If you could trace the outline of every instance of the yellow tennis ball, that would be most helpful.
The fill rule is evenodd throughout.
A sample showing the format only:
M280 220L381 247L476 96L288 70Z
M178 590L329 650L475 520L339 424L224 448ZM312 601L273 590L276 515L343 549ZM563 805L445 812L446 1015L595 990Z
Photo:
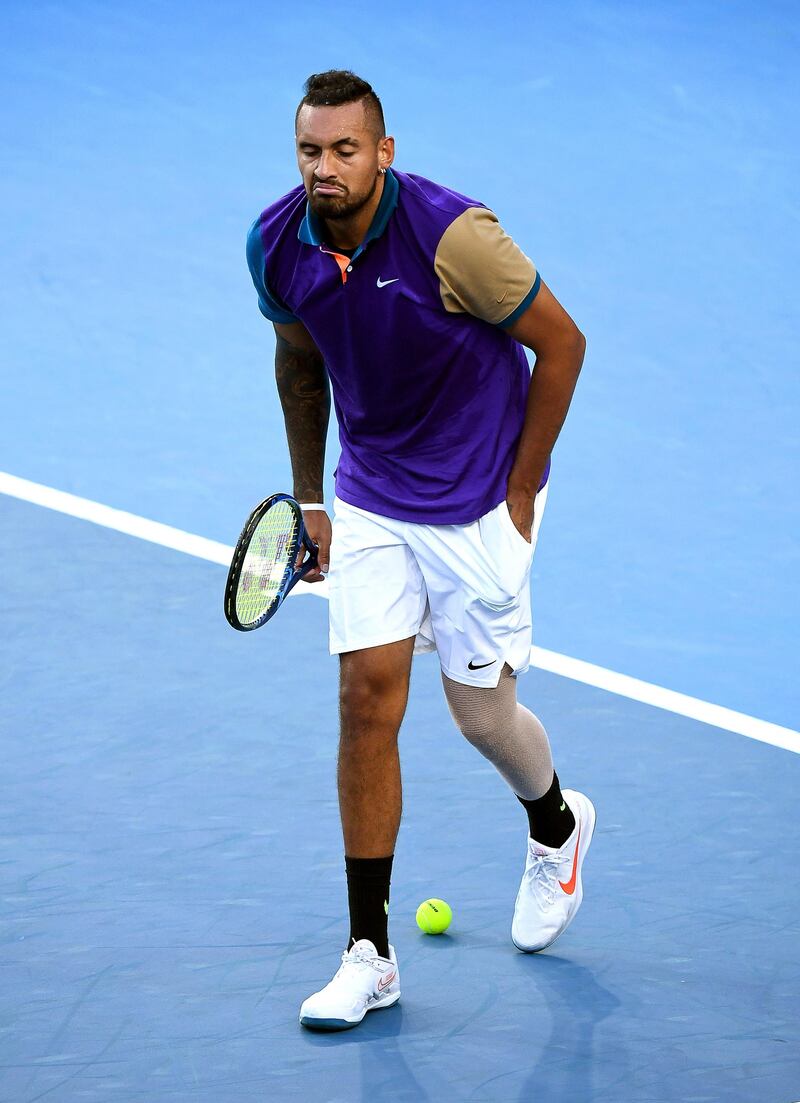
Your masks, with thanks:
M440 934L447 930L452 920L452 912L450 906L445 902L439 899L431 898L419 905L416 914L416 922L420 929L428 934Z

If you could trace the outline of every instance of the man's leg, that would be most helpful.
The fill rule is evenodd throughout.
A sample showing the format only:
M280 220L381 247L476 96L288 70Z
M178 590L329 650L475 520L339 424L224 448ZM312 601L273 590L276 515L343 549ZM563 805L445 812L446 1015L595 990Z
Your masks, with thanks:
M553 767L548 738L538 718L516 701L516 680L506 664L496 688L460 684L442 673L447 700L456 724L472 744L493 763L512 788L528 813L529 833L526 866L515 905L511 940L524 952L533 952L551 945L573 920L582 900L581 869L595 826L595 809L586 795L567 789L562 792Z
M397 959L388 942L388 905L392 862L402 807L401 777L397 741L406 706L415 636L397 642L340 654L340 707L341 729L338 766L339 799L344 840L350 917L350 935L341 965L330 983L302 1003L299 1022L312 1029L339 1030L356 1026L370 1010L391 1006L400 999L400 980Z
M475 522L461 526L423 527L410 543L425 582L447 698L456 723L469 740L498 768L526 809L529 829L526 866L515 907L511 938L521 950L534 951L551 944L573 919L582 899L581 867L593 834L596 812L586 796L567 789L562 791L554 771L547 733L535 716L516 700L516 676L529 668L532 626L529 572L547 495L547 486L536 496L532 539L530 543L518 532L504 501Z
M398 642L342 654L340 664L340 737L338 767L338 790L345 850L350 918L350 944L368 938L383 957L388 957L388 908L391 867L401 814L402 796L398 735L407 704L414 636Z
M496 689L460 684L441 672L445 693L453 719L461 732L500 772L525 808L528 815L530 837L547 846L560 848L573 832L575 825L573 813L563 800L553 763L548 736L539 719L517 700L515 679L506 663Z

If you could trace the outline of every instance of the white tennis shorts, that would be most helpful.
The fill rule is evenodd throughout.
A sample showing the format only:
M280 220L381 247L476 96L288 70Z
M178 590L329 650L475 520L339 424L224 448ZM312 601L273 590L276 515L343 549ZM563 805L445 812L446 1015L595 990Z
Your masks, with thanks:
M329 577L330 654L369 648L416 636L414 654L437 650L443 672L452 680L471 685L496 688L504 662L518 675L529 667L532 627L529 575L548 490L547 484L535 497L532 543L528 543L513 523L505 501L474 522L463 525L433 525L391 519L335 499Z

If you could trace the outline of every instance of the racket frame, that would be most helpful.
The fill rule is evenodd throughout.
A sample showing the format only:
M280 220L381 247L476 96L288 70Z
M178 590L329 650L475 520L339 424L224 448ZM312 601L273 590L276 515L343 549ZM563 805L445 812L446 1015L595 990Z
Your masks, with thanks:
M243 632L252 631L262 626L275 614L294 586L310 571L318 567L317 546L311 541L306 532L301 507L293 496L285 493L277 493L270 496L257 505L248 518L236 544L225 587L224 610L227 621L235 629ZM283 501L288 502L297 518L297 528L289 546L290 552L287 556L287 564L276 595L266 612L251 624L242 624L236 612L236 596L250 542L259 524L269 509ZM298 569L293 568L301 545L308 551L309 556Z

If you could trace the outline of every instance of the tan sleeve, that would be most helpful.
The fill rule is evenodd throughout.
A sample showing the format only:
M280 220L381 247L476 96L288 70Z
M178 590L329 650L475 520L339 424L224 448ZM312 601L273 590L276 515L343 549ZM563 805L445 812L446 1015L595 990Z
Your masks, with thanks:
M501 227L495 214L486 208L474 207L466 210L453 221L443 234L437 249L434 265L439 280L442 301L447 312L466 312L493 324L509 323L511 314L518 315L534 298L540 283L535 266Z

